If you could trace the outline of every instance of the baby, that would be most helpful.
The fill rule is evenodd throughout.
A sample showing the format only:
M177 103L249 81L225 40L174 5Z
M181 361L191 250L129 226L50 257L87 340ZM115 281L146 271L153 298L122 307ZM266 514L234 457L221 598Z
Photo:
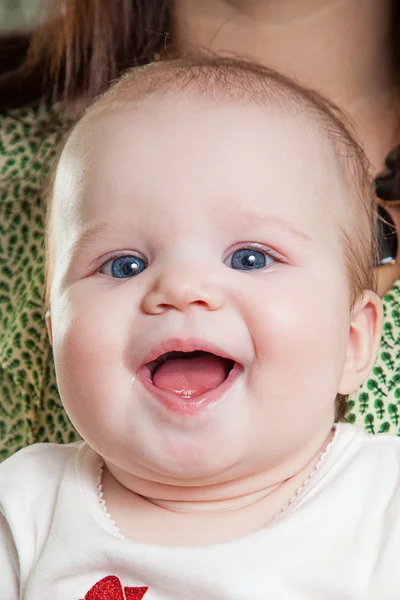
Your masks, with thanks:
M381 304L373 289L376 207L364 156L336 109L318 95L265 68L235 59L203 59L156 64L130 72L88 110L69 136L59 158L51 192L48 226L48 326L62 402L84 442L63 446L40 444L23 450L0 465L0 600L193 600L394 599L400 596L400 440L387 436L370 437L348 424L335 424L343 410L343 398L365 379L374 361L381 328Z

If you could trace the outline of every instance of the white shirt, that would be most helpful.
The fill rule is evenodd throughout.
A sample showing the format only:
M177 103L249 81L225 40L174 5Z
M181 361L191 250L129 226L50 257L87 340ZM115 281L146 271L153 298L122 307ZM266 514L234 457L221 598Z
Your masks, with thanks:
M140 598L147 600L244 600L370 600L399 600L400 593L400 439L386 435L370 436L349 425L342 425L336 440L322 465L298 499L281 517L258 531L230 542L196 548L160 547L136 543L123 537L108 515L99 495L99 475L102 459L84 443L63 446L40 444L24 449L0 465L0 600L130 600Z

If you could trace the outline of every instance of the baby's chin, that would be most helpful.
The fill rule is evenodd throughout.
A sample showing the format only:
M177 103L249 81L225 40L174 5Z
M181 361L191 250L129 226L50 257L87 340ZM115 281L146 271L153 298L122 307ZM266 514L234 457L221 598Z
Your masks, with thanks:
M187 440L174 439L172 444L162 447L157 442L130 454L129 460L126 460L128 455L126 450L117 453L113 452L110 457L113 464L118 465L120 471L124 471L127 475L131 473L149 481L175 486L186 486L213 485L228 481L235 477L240 477L245 474L239 466L246 461L246 449L241 450L237 444L235 445L229 440L216 444L209 440L187 442Z

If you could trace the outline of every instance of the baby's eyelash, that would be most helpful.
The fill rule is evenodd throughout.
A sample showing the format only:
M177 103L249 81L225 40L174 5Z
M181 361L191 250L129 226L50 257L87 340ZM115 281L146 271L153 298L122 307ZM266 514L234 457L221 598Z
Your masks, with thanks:
M284 263L288 262L286 258L280 252L269 246L256 242L240 242L231 247L225 254L223 261L228 267L243 270L263 270L271 268L275 263ZM120 278L138 275L143 271L148 268L149 262L146 257L139 252L131 250L115 251L102 258L98 259L97 264L93 266L92 274L98 274ZM250 255L246 256L246 251L256 253L254 257ZM265 261L259 257L261 255L265 256ZM238 257L241 250L245 253ZM118 268L114 263L119 260ZM132 265L129 265L129 259L132 259ZM120 260L124 261L123 266Z
M130 257L133 259L137 259L146 262L147 266L149 261L139 252L137 252L130 250L121 250L119 251L115 251L110 253L105 256L100 257L93 262L90 269L92 275L101 273L102 270L108 265L114 261L119 258L126 257Z
M250 242L244 242L235 245L229 249L229 255L239 250L243 249L247 249L256 251L261 252L267 256L273 258L276 262L283 263L287 262L287 260L281 253L269 246L264 245L260 243Z
M270 248L258 243L250 242L238 244L233 248L231 248L229 253L224 260L224 264L231 269L246 272L262 271L269 270L278 263L284 262L282 255Z

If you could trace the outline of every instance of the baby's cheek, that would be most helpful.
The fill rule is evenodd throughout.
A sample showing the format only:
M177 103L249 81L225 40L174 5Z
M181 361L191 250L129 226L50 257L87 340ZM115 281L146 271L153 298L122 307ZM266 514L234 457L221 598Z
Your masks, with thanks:
M121 361L122 350L121 346L120 329L114 321L113 313L105 310L101 302L93 300L90 304L90 310L68 298L55 312L53 330L53 346L57 378L61 398L67 409L74 410L77 406L81 411L86 404L92 404L109 395L108 388L113 380L115 382L119 379L113 371L117 371Z
M335 289L311 281L304 281L300 273L297 282L295 277L287 281L282 277L280 281L270 285L262 292L254 294L255 301L250 316L257 359L264 361L267 367L274 362L275 372L279 371L296 376L311 374L317 369L333 373L340 371L347 349L349 318L349 308L344 294L340 295Z

